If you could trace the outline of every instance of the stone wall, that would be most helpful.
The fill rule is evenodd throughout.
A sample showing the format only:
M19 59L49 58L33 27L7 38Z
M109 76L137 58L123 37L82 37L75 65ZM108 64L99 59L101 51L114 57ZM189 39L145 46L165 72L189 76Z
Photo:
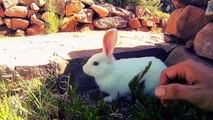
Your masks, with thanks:
M170 42L182 43L186 47L179 47L170 55L173 56L167 59L169 65L177 64L177 63L190 58L194 58L196 57L191 57L188 55L186 53L187 48L191 48L192 50L199 59L204 59L208 60L213 61L213 39L212 35L213 31L213 0L172 0L174 5L176 8L176 10L172 12L167 24L166 30L167 34L168 40ZM186 58L181 58L184 57Z
M48 25L48 20L53 14L62 19L59 28L59 32L66 32L81 31L98 29L121 28L125 28L130 27L130 28L144 31L155 30L164 28L166 24L167 18L151 17L153 16L151 12L143 6L129 7L124 8L116 7L110 4L99 4L92 0L0 0L0 26L6 26L10 29L15 31L19 34L24 35L25 33L28 35L33 35L47 32L44 30ZM50 12L50 8L47 3L51 3L55 7L54 13Z

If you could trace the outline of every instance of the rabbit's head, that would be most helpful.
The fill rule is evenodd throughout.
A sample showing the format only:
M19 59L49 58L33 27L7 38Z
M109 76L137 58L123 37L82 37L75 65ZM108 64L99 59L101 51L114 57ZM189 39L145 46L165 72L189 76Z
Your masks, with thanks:
M104 78L104 77L109 75L113 68L113 64L115 60L114 55L113 57L113 52L116 44L117 38L117 30L115 29L109 29L105 34L103 40L103 48L101 53L98 53L92 56L83 67L83 69L84 73L85 73L96 78Z

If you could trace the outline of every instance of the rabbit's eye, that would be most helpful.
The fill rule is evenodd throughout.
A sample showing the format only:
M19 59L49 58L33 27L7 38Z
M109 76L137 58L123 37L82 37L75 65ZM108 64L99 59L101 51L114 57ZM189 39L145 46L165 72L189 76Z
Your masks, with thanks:
M95 61L93 63L94 67L95 66L99 65L99 62Z

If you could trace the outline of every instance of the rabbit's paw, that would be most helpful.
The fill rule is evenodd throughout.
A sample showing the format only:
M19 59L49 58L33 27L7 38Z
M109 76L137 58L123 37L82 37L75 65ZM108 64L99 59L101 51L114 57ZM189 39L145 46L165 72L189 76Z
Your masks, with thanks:
M111 103L113 99L112 96L106 96L108 97L104 97L104 101L108 103Z

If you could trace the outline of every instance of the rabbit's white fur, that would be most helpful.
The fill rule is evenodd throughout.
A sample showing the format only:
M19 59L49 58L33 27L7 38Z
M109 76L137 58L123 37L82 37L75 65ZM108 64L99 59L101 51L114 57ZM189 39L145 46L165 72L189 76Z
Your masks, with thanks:
M109 93L109 96L105 97L103 101L111 102L111 101L116 99L118 94L121 96L123 96L130 93L129 83L132 78L140 72L143 71L150 61L152 61L151 67L150 68L143 78L145 81L144 86L145 84L144 93L149 95L154 96L154 93L155 89L159 84L160 75L162 70L166 68L166 65L160 60L154 57L148 57L134 58L115 60L114 56L113 58L113 53L117 38L117 31L116 29L112 29L107 31L104 37L103 44L103 51L102 53L98 53L92 56L83 67L83 71L87 74L94 77L96 82L99 87L101 91L108 93Z

